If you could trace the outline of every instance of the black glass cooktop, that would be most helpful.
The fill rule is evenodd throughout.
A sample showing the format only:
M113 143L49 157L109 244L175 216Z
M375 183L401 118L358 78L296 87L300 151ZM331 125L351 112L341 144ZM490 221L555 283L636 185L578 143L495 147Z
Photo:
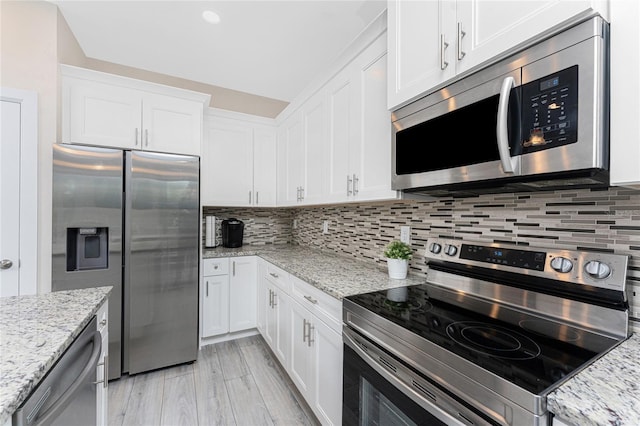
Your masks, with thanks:
M351 296L347 299L388 320L533 393L538 394L592 360L605 348L610 348L615 342L606 337L585 347L581 330L570 328L559 334L560 338L549 337L549 330L558 327L558 323L536 318L523 317L514 324L466 309L463 296L454 304L429 296L429 285L417 285L402 288ZM593 343L594 336L590 335L589 340Z

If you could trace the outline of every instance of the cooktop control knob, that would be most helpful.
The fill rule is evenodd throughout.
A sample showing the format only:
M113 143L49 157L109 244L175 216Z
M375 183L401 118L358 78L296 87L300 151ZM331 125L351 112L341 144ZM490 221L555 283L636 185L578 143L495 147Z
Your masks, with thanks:
M558 272L565 273L569 272L573 269L573 264L571 260L563 257L556 257L552 259L550 264L552 269Z
M599 261L590 261L585 264L584 268L587 273L592 277L596 279L603 279L609 277L611 274L611 270L610 266L606 264Z
M448 255L449 256L454 256L456 255L458 250L456 246L448 244L446 245L445 246L444 253Z
M440 244L436 243L432 243L429 247L429 251L435 254L439 254L442 248L442 247Z

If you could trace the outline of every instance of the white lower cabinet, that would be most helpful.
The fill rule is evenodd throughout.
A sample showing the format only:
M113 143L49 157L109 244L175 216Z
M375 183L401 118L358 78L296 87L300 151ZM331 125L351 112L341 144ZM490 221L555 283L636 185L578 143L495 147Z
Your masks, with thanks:
M342 373L343 349L340 325L341 302L336 299L265 261L261 261L259 281L260 304L258 324L262 324L259 329L265 340L288 373L290 377L317 417L323 425L340 425L342 418Z
M255 328L257 324L257 262L256 257L250 256L230 258L229 298L229 332L235 332Z
M259 305L264 312L264 316L262 320L263 329L258 328L263 337L283 366L287 368L290 359L289 352L289 338L290 332L289 327L288 316L291 302L286 290L288 283L288 274L280 269L268 263L263 261L263 266L260 270L259 281L260 293Z
M106 426L108 423L108 350L109 346L108 341L109 337L108 332L108 302L105 302L99 309L96 314L98 323L98 330L101 334L102 345L102 349L96 373L96 395L97 397L96 426Z
M257 260L255 256L243 256L239 257L203 259L203 273L201 293L201 338L204 339L252 329L256 327L256 310L257 290L256 286Z

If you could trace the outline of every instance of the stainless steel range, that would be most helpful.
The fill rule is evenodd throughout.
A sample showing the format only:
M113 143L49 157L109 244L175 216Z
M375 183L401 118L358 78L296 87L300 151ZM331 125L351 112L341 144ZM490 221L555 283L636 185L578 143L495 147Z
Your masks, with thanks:
M628 337L628 305L625 291L628 257L611 253L534 248L527 246L469 243L458 240L433 239L428 241L426 253L429 269L425 284L347 297L343 301L344 378L343 424L551 425L551 417L546 408L546 396L561 384Z

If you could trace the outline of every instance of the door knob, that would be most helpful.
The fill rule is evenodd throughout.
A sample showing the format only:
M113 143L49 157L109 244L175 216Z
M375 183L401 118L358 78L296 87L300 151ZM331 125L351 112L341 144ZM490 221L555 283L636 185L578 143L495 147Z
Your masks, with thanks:
M13 266L13 262L11 260L7 259L4 259L0 261L0 269L9 269Z

